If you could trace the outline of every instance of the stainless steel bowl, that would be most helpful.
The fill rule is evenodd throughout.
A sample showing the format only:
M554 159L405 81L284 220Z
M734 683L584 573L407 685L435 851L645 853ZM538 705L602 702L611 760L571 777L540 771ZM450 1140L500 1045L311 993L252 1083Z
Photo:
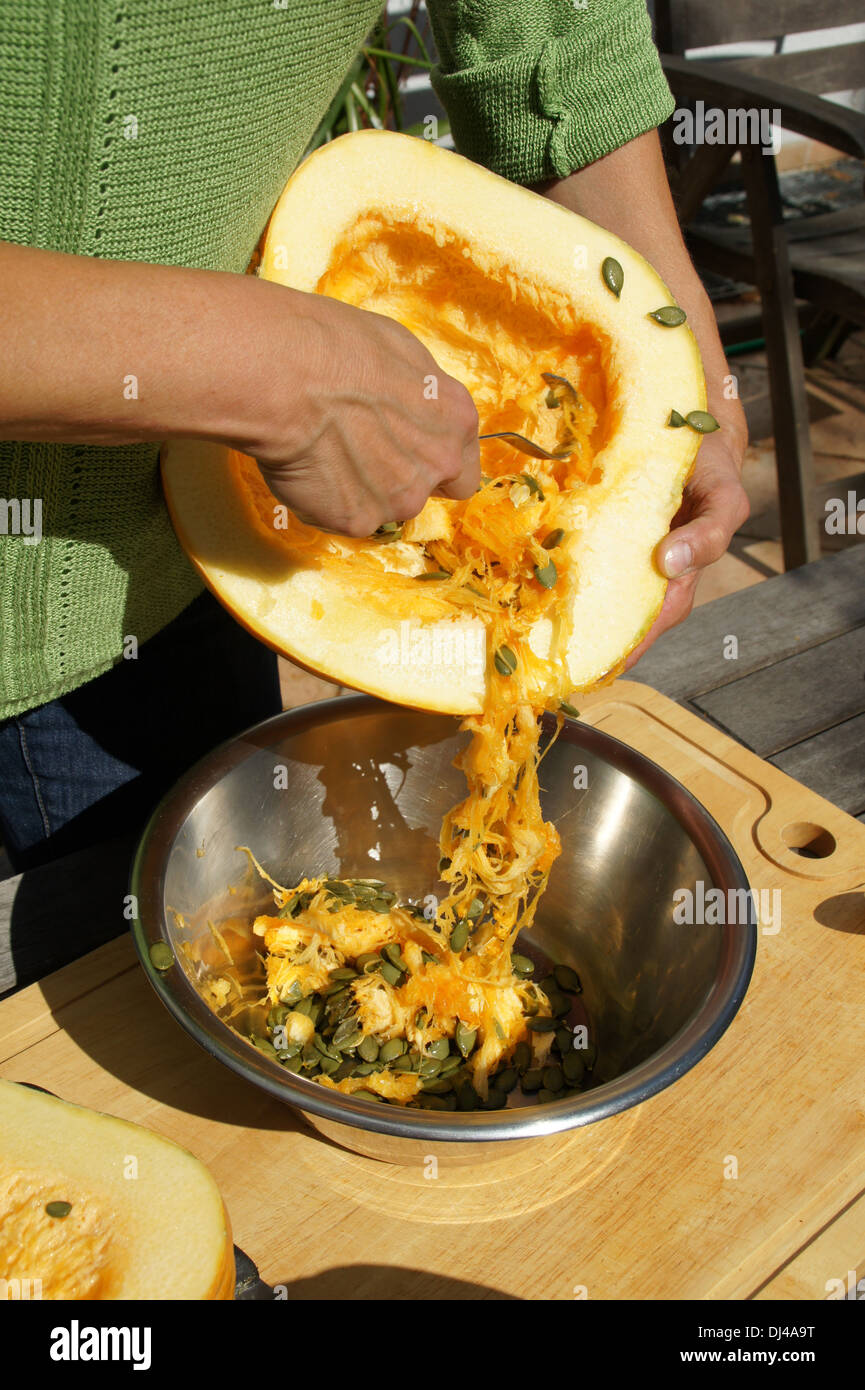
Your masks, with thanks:
M460 1157L472 1160L507 1146L594 1122L638 1104L671 1084L703 1058L730 1023L745 995L756 951L756 926L743 868L718 824L685 788L645 757L599 730L569 722L542 765L544 812L559 828L563 849L524 947L539 960L570 963L582 976L584 1009L599 1053L590 1089L558 1102L467 1114L408 1110L335 1093L285 1071L234 1031L255 1021L254 1011L225 1022L207 1000L211 981L229 973L248 983L262 973L251 940L251 919L273 901L237 845L248 845L275 880L289 886L305 875L380 877L414 900L435 889L441 816L466 793L463 777L450 765L463 740L451 717L416 713L360 695L302 707L268 720L214 751L187 774L157 808L142 838L133 867L132 888L139 911L132 929L142 964L154 988L179 1023L212 1055L275 1097L300 1109L313 1126L345 1147L393 1162L414 1161L435 1143L461 1144ZM673 917L676 890L696 891L699 881L747 899L746 921L728 925L678 925ZM151 963L151 946L167 941L178 963L163 973Z

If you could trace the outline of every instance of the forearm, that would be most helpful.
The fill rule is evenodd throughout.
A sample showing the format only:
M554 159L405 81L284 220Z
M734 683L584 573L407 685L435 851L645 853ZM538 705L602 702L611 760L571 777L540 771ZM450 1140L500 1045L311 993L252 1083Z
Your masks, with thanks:
M250 397L269 380L267 342L272 346L273 320L266 292L284 294L283 334L299 333L308 297L238 275L69 255L0 243L0 320L5 325L0 350L0 438L81 443L118 444L183 436L239 442L249 435ZM268 336L256 331L267 317Z
M739 400L728 389L728 369L711 303L692 264L680 230L666 176L656 130L635 139L613 153L575 173L537 188L546 196L617 234L643 255L657 271L687 315L701 353L707 384L708 408L721 425L721 435L713 437L719 445L722 439L740 468L748 433Z

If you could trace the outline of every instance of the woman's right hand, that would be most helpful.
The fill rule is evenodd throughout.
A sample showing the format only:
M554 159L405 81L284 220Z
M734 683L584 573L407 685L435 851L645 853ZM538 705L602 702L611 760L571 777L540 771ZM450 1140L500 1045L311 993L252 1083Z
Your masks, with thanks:
M271 386L263 419L265 431L242 444L245 451L253 453L273 493L303 519L333 531L356 537L368 536L386 521L402 521L417 514L431 494L463 499L472 495L479 483L478 415L467 389L439 368L428 350L411 332L395 321L324 296L308 295L302 311L296 313L280 360L280 331L272 334L277 355L269 373ZM279 294L283 287L267 286Z

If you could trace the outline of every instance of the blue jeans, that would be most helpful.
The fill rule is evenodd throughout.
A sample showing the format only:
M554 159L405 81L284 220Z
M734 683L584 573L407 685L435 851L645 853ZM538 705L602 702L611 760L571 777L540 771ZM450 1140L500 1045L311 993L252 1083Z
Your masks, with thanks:
M21 871L82 848L141 828L158 800L190 765L219 743L281 709L276 656L240 627L209 593L204 593L158 634L142 645L136 659L121 660L115 667L66 696L0 722L0 836L15 870Z

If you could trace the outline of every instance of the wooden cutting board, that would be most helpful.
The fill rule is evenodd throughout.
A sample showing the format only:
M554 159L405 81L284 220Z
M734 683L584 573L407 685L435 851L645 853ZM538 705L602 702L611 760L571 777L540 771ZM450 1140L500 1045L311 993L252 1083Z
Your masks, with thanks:
M119 939L0 1004L0 1075L44 1085L62 1097L148 1125L185 1145L210 1166L227 1201L236 1240L258 1264L262 1277L288 1298L747 1298L823 1299L853 1269L865 1275L865 1100L863 1096L863 1007L865 1003L865 827L650 688L627 680L583 700L583 718L638 748L686 784L726 829L756 890L780 890L781 919L762 922L754 977L740 1014L707 1058L669 1089L634 1110L476 1168L454 1164L443 1145L421 1167L396 1167L349 1153L312 1134L295 1112L271 1100L205 1055L170 1018L148 986L127 939Z

